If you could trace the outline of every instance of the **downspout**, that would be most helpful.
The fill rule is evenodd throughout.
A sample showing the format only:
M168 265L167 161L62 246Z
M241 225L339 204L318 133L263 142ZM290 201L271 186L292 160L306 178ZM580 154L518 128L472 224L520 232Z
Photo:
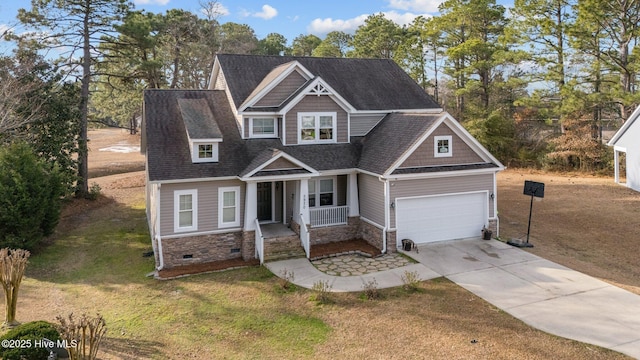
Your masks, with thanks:
M384 186L384 210L385 224L383 228L383 245L382 252L383 254L387 253L387 231L390 225L390 210L389 212L390 204L390 200L389 183L387 179L383 179L380 175L379 181L383 182Z
M159 261L159 268L156 270L163 270L164 266L164 259L163 254L162 239L160 233L160 217L161 207L160 209L161 184L158 184L157 190L156 205L157 212L156 213L156 234L158 247Z

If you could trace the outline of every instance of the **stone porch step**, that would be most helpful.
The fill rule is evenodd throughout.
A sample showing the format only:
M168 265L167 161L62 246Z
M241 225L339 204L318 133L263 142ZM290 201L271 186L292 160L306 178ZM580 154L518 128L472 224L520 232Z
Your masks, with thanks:
M264 239L264 245L265 261L272 261L296 258L305 257L306 255L301 245L299 237L295 235L280 237L270 238Z

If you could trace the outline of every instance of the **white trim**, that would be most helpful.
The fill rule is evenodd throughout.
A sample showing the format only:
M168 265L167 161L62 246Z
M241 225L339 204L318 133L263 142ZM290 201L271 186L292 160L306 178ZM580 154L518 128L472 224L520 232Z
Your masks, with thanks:
M240 186L234 186L230 187L218 187L218 228L221 229L221 228L236 227L240 226ZM225 192L234 192L235 196L234 200L235 214L234 213L235 219L233 222L223 222L224 197L223 196Z
M426 108L422 109L403 109L369 110L357 110L351 111L352 114L361 115L383 113L385 114L385 116L391 113L410 113L419 114L430 113L437 114L442 112L445 110L442 108Z
M295 71L298 70L301 76L307 80L313 78L313 74L301 64L295 60L289 63L284 63L273 68L269 73L270 75L276 68L290 64L280 74L267 84L257 93L242 103L238 109L239 111L243 111L257 102L270 92L285 79ZM263 79L258 86L262 85Z
M340 106L344 110L348 113L357 111L357 110L349 103L321 78L317 77L315 80L305 87L305 89L301 91L292 99L287 98L288 104L279 111L279 113L284 114L288 112L301 101L304 97L308 95L317 96L328 96L332 98L336 104ZM324 88L328 90L330 94L326 95L320 95L312 93L312 89L320 83Z
M616 145L615 144L624 134L627 131L640 115L640 106L638 106L625 122L621 128L617 131L607 144L607 145L612 146Z
M313 206L309 205L309 208L319 208L331 206L337 206L337 176L328 176L324 177L314 177L313 179L309 179L308 182L315 181L315 193L314 193L316 205ZM326 180L331 178L333 187L332 205L322 205L324 206L319 205L320 201L320 180ZM308 191L308 195L310 198L311 193Z
M297 131L297 140L299 145L306 144L312 144L333 143L337 143L337 112L297 112L297 122L298 126ZM314 117L314 140L308 140L302 139L301 131L302 129L302 117L310 117L312 116ZM323 117L329 117L329 115L332 119L332 139L320 139L320 118Z
M215 230L200 232L189 233L181 234L175 234L162 237L165 239L172 239L185 237L198 236L214 234L231 233L244 231L243 230L242 228L226 228L228 229Z
M381 225L376 223L375 222L364 217L360 216L360 220L365 222L379 229L384 229L384 226Z
M495 173L499 171L503 170L503 168L492 167L490 168L480 169L466 170L448 171L432 172L428 173L406 174L399 174L395 175L381 176L382 178L396 181L405 180L425 179L432 178L448 177L461 176L483 174L488 174Z
M196 231L198 227L198 193L197 189L191 189L187 190L174 190L174 233L180 233ZM180 226L179 220L180 208L180 197L184 195L191 195L191 207L192 221L190 226Z
M498 160L485 148L460 124L448 113L444 112L442 116L437 120L434 123L411 147L404 152L383 175L386 177L393 177L392 173L412 154L416 151L416 150L439 126L445 122L450 129L481 158L486 161L498 165L497 172L505 169L504 165Z
M283 158L305 170L306 170L310 173L309 176L317 176L318 172L314 169L290 155L280 150L275 156L273 156L268 160L264 162L264 163L242 177L239 179L246 181L252 177L252 176L280 158ZM295 176L303 176L307 174L296 174L294 175L281 175L283 178L289 176L294 176L294 178L298 178Z
M494 200L493 201L493 217L496 218L498 217L497 203L498 201L497 196L498 198L497 187L497 173L494 173L493 178L493 189L492 191L494 196L492 200L490 194L489 195L488 201Z
M286 217L287 211L287 181L282 181L282 200L281 198L282 204L282 223L286 225L287 223L287 215Z
M221 177L196 178L177 179L171 180L158 180L148 181L149 184L179 184L184 183L201 182L212 181L235 180L242 180L237 176L225 176Z
M443 198L449 196L455 196L477 194L485 194L485 205L483 210L484 226L488 227L490 218L489 215L489 203L490 199L489 194L489 190L480 190L478 191L459 192L451 193L447 193L428 195L423 195L402 197L398 197L394 199L395 205L397 210L398 205L398 201L407 200L411 200L431 198ZM397 230L398 218L398 211L396 210L395 213L395 220L396 228ZM397 236L396 237L398 248L400 245L399 240Z
M270 116L254 116L248 117L249 123L249 138L277 138L278 136L277 117L276 117L272 115ZM264 120L269 119L273 121L274 134L258 134L257 135L253 133L253 123L254 119L259 119Z
M434 136L434 157L452 157L453 155L453 139L451 135L442 135L440 136ZM446 140L447 142L447 152L443 153L439 153L438 142L442 140Z

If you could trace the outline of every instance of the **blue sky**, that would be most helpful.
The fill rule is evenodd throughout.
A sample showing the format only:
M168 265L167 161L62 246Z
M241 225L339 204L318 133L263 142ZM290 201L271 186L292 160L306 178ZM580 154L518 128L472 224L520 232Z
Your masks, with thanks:
M435 15L441 0L329 0L313 1L291 0L218 0L219 14L218 20L222 23L233 22L247 24L253 28L260 39L273 32L280 33L288 39L289 43L300 34L313 34L322 38L330 31L337 30L353 33L358 26L364 23L367 16L381 12L398 24L407 24L419 15ZM155 13L164 13L167 9L180 8L196 13L200 11L200 0L134 0L135 8ZM0 5L0 35L8 25L14 23L18 8L30 8L30 0L1 0ZM507 7L513 0L498 0Z

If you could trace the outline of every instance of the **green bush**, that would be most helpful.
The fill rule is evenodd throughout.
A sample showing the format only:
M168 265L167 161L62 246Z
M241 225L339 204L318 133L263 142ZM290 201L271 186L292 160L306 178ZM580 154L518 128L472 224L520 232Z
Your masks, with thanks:
M13 346L9 347L0 346L0 357L5 360L37 360L48 359L49 351L36 341L40 342L45 338L52 341L61 340L60 336L54 325L44 321L36 321L19 325L0 337L0 341L7 340L14 340L12 341L22 340L19 344L24 347Z
M19 142L0 149L0 248L19 248L31 251L46 236L52 234L59 220L63 188L59 171L57 167L38 157L27 143Z

